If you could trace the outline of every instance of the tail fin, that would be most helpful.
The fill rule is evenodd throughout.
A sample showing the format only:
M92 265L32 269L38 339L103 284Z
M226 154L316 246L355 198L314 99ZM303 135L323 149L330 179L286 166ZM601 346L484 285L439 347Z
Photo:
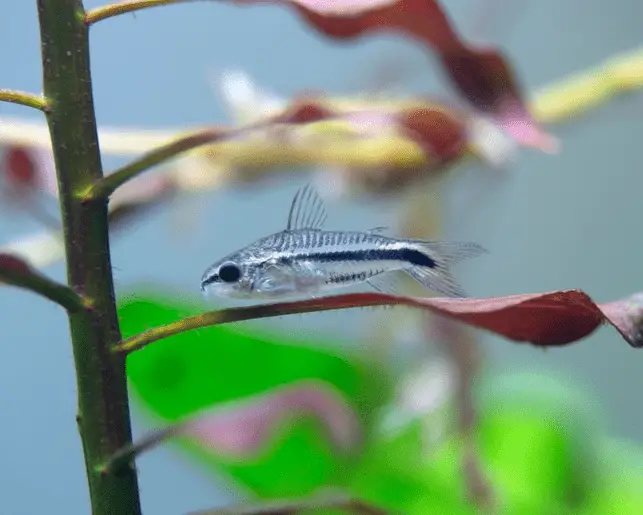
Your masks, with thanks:
M440 294L450 297L466 297L467 295L463 288L458 284L450 269L451 266L463 260L489 253L483 246L473 242L448 242L438 241L408 240L409 244L425 254L434 262L434 266L430 267L417 265L405 270L411 277L426 288Z

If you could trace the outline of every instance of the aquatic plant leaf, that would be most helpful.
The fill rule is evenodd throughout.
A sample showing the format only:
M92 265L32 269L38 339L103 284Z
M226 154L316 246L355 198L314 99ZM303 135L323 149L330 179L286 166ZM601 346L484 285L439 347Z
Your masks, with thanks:
M0 174L4 181L4 187L10 189L9 193L17 194L24 193L30 190L41 190L52 195L57 195L57 187L53 157L51 150L19 144L0 145Z
M639 442L614 438L609 438L602 443L601 460L597 473L601 476L578 515L591 515L601 513L608 513L616 515L626 515L636 513L643 513L643 449Z
M632 346L637 347L643 346L643 293L637 293L628 297L615 301L601 304L600 307L602 312L606 318L622 335Z
M9 284L13 284L16 278L24 277L36 273L29 264L20 258L8 253L0 253L0 282L4 282Z
M484 393L479 404L480 423L476 431L482 469L493 478L493 488L502 504L501 512L513 515L539 514L546 515L570 515L579 511L574 502L594 488L598 464L596 452L604 433L603 424L592 424L599 414L594 408L595 398L571 384L561 383L552 377L520 373L505 376L487 375L478 384ZM467 501L465 479L462 472L465 446L456 434L432 444L426 441L426 421L416 419L391 432L382 432L363 453L350 485L352 494L395 513L414 515L477 515L481 511ZM612 513L608 510L592 513Z
M594 488L597 474L600 467L598 451L600 441L605 433L604 414L592 394L569 381L539 373L522 371L489 378L478 392L480 412L477 429L477 437L481 458L486 464L486 471L494 486L502 490L505 497L517 506L574 503L588 496ZM521 513L517 509L509 513Z
M105 469L113 469L126 464L140 454L174 437L187 437L200 443L210 452L235 460L245 460L256 457L266 450L279 429L284 430L293 419L312 417L319 421L328 439L339 452L356 451L361 438L360 420L346 400L327 384L317 381L304 380L260 394L208 409L168 427L152 432L117 453Z
M539 346L558 346L568 344L585 338L605 323L612 325L632 347L643 347L641 324L643 310L639 294L620 301L603 304L597 303L581 290L565 290L542 293L524 294L487 298L404 297L378 293L360 293L323 297L299 301L274 303L212 311L180 320L162 327L154 328L122 341L115 349L128 354L164 338L203 327L219 325L233 322L295 314L361 307L400 305L424 309L494 333L517 342L526 342Z
M427 156L433 157L436 162L443 166L455 159L463 156L468 138L467 125L462 117L442 109L429 107L410 109L400 113L398 123L402 126L404 131L422 147Z
M323 383L354 408L362 428L369 434L374 422L376 411L392 397L388 374L370 357L342 350L352 345L316 336L312 342L293 332L275 332L253 327L238 328L219 326L177 335L127 357L127 373L134 405L153 416L151 422L156 426L170 425L199 413L246 398L252 398L285 386L310 381ZM234 460L206 451L205 447L195 441L180 439L169 444L211 470L215 480L219 481L222 472L263 498L309 495L325 483L342 484L355 464L351 456L332 444L319 422L309 419L296 419L287 429L274 435L270 446L252 460ZM204 311L201 297L169 288L139 286L131 288L118 303L121 328L124 337L132 336L151 327L171 322Z
M25 213L51 228L56 229L61 227L57 217L49 213L42 202L57 195L57 183L53 155L50 150L22 144L0 144L0 202L13 209Z
M555 149L555 140L540 129L526 107L520 86L508 62L501 52L491 48L478 48L464 42L455 31L449 18L436 0L235 0L240 4L263 3L268 2L285 4L294 8L315 28L323 34L335 39L348 40L378 32L399 32L415 39L437 52L446 73L452 82L474 107L490 114L517 140L523 144L550 151Z

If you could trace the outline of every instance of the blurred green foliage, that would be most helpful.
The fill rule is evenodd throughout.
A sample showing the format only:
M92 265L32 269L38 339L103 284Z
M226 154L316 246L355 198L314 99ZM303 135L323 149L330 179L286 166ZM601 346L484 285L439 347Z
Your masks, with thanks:
M391 391L390 384L384 372L376 373L378 364L349 354L338 354L307 345L305 341L256 333L250 336L236 331L230 326L215 326L177 335L158 342L129 356L127 362L127 373L136 398L156 416L167 423L214 404L268 391L274 387L312 378L324 381L335 387L353 407L367 428L372 425L376 409L387 401ZM308 493L317 486L329 483L342 483L352 465L354 457L335 452L317 424L303 419L269 445L264 454L250 463L223 458L186 443L182 445L219 472L223 470L260 497L298 496ZM175 292L136 291L136 295L121 301L119 308L123 336L128 337L148 328L164 324L203 311L203 305L197 301L180 300Z
M219 479L222 470L257 498L279 498L305 495L325 486L341 486L360 497L395 512L411 515L473 515L482 513L467 500L462 464L463 445L457 436L444 440L431 449L423 448L422 420L411 420L395 434L378 431L378 411L391 401L392 380L382 365L361 355L328 350L337 348L337 342L307 342L258 331L251 334L238 332L231 326L219 326L172 336L128 357L127 372L138 402L161 422L169 422L213 404L263 392L302 379L316 378L335 386L358 413L367 431L366 444L356 455L344 455L331 449L318 425L309 420L300 421L268 443L263 453L257 459L235 462L182 441L180 447L208 465ZM481 468L492 486L495 498L503 515L643 515L643 451L628 444L617 444L606 436L596 407L576 388L533 374L519 374L508 377L485 377L480 384L477 436ZM136 294L121 300L119 309L123 337L203 311L203 304L164 290L136 290Z

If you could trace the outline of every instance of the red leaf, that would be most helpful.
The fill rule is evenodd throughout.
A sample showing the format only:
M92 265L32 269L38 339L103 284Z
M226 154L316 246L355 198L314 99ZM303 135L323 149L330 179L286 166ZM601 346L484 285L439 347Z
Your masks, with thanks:
M400 305L421 308L497 334L514 341L531 343L538 346L558 346L568 344L586 337L604 323L612 324L632 347L643 347L643 293L615 302L598 304L580 289L486 298L440 298L407 297L378 293L355 293L287 302L281 302L217 310L198 315L146 331L122 341L113 349L125 353L134 352L160 339L201 327L279 316L360 307Z
M505 57L499 51L488 48L476 48L463 42L453 29L449 19L436 0L235 0L239 3L258 3L269 2L285 4L295 8L312 26L327 36L338 39L351 39L378 32L401 32L420 41L437 52L447 74L454 84L473 106L492 115L511 135L523 144L549 151L555 151L556 140L542 131L527 110L519 84Z
M453 160L463 155L467 141L467 129L463 120L444 110L425 108L415 108L400 114L400 123L411 138L415 140L423 149L427 156L432 156L441 167Z
M28 263L21 259L10 254L0 253L0 277L6 276L29 275L33 274L33 271Z
M429 298L407 297L376 293L356 293L292 302L277 303L241 308L233 308L219 311L213 324L224 323L289 314L358 307L385 305L403 305L425 309L500 335L517 342L527 342L540 346L556 346L568 344L586 337L604 323L609 323L617 329L628 343L634 347L643 347L643 294L638 294L623 300L604 304L595 303L586 293L579 290L566 290L543 293L525 294L486 298Z
M274 120L278 123L305 124L319 121L337 116L336 113L325 107L313 99L308 100L304 99L299 99L289 106L286 111Z
M40 190L52 195L57 195L57 187L53 155L50 149L46 149L19 145L9 145L0 149L0 175L4 180L4 184L9 190L9 194L21 196Z
M5 164L6 176L10 183L17 186L22 186L33 187L37 186L38 178L36 171L36 165L28 149L20 146L13 146L6 149L5 154Z
M400 304L427 308L432 311L453 318L470 325L490 331L515 341L522 341L541 346L552 346L563 345L577 341L589 335L604 323L609 323L619 331L628 343L634 347L643 347L642 321L643 317L643 296L639 294L620 301L604 304L597 304L586 294L579 290L568 290L534 294L524 294L491 298L472 298L460 299L438 298L398 298ZM376 297L372 303L384 303L386 295L374 294L363 294L368 297Z

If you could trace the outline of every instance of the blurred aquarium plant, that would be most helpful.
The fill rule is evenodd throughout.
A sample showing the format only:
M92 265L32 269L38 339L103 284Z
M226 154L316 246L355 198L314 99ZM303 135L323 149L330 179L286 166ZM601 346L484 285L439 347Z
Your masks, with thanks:
M543 126L570 120L613 96L643 86L643 54L638 49L527 97L510 63L497 48L470 45L455 30L437 0L274 0L296 12L308 26L331 39L349 41L378 32L394 32L417 40L438 57L443 72L462 99L448 103L427 97L367 96L345 99L321 94L285 99L261 89L241 70L223 73L219 86L233 119L231 125L172 131L96 127L87 47L90 26L113 16L173 3L177 0L127 0L85 12L80 0L37 0L42 44L44 96L0 89L0 99L43 111L49 128L15 119L0 119L1 191L6 209L19 209L43 222L45 231L1 246L0 281L30 290L60 305L68 313L78 381L78 418L94 515L140 514L136 469L131 465L138 454L170 440L218 475L222 470L255 504L200 512L226 514L325 512L439 514L643 514L643 450L606 435L599 407L575 386L528 374L500 377L483 374L474 327L542 347L573 343L607 323L632 347L643 347L641 294L610 302L597 302L579 289L488 298L449 299L411 296L413 285L406 285L407 295L359 293L209 311L196 293L134 284L115 301L108 230L123 230L152 206L165 205L183 194L267 182L273 175L314 167L313 177L330 196L397 196L406 207L399 232L412 238L439 238L442 228L439 180L466 160L477 159L497 168L508 167L519 146L555 154L561 145ZM415 307L381 318L363 351L325 337L301 338L251 326L242 332L223 323L334 309L389 305ZM404 335L424 350L429 341L442 341L444 357L436 358L421 352L396 369L381 345L397 354ZM161 427L132 443L126 377L133 397ZM98 142L103 154L137 155L133 162L104 176ZM40 270L64 258L69 284L54 282ZM60 219L48 216L41 201L48 196L60 200Z

